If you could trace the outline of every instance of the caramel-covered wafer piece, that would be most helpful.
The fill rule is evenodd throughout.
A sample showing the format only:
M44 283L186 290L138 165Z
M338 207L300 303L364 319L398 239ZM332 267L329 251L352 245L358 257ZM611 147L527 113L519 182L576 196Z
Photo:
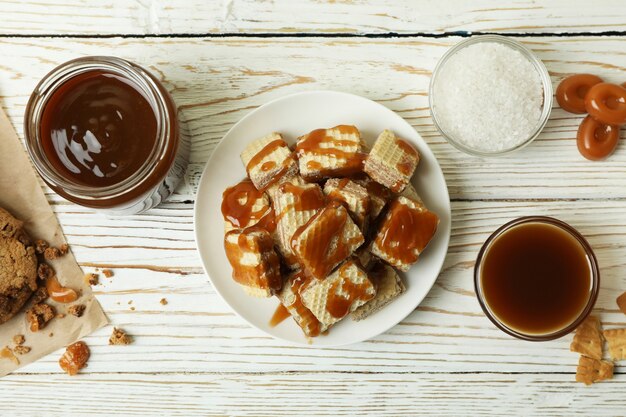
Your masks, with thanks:
M264 190L271 185L277 182L283 178L292 176L297 174L298 166L287 143L283 139L281 134L274 132L250 143L241 154L241 159L245 167L249 177L257 189Z
M293 252L302 266L310 276L320 280L326 278L334 268L350 256L365 241L361 232L349 215L346 209L340 202L334 200L317 213L304 225L295 232L292 238L291 244Z
M299 164L300 175L307 181L317 181L325 178L350 176L362 172L365 155L363 151L364 144L359 131L355 126L345 125L340 125L329 129L317 129L299 138L295 149Z
M576 375L576 381L589 385L595 382L610 379L613 377L613 371L614 365L610 362L591 358L581 355L579 359Z
M609 353L611 357L614 361L626 359L626 328L617 329L606 330L603 332L604 336L607 341L609 349Z
M626 292L623 292L616 300L616 302L618 306L622 313L626 314Z
M280 301L301 328L306 336L311 337L315 337L327 330L327 326L321 323L309 309L303 304L300 293L300 289L312 278L305 277L304 271L300 270L293 273L289 276L284 284L282 289L277 295Z
M364 170L372 179L397 193L402 192L410 180L420 160L419 153L407 142L399 138L391 131L385 130L378 137L364 164Z
M602 357L602 351L603 343L601 325L600 320L595 316L589 315L578 327L570 346L570 350L573 352L577 352L588 357L600 360Z
M275 229L274 213L267 195L265 192L259 191L249 179L245 179L235 185L224 190L222 197L221 211L225 224L225 233L235 229L243 229L256 225L271 232Z

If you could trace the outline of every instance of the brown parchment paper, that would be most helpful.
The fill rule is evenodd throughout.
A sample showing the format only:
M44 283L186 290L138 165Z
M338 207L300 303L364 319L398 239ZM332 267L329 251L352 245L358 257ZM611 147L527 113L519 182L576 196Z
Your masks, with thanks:
M0 377L5 375L58 349L64 347L109 323L101 307L93 295L90 286L84 282L83 274L72 253L70 248L70 252L61 258L48 262L54 269L61 284L80 291L80 298L74 303L83 303L86 307L84 315L79 318L69 315L63 318L53 318L44 329L34 333L29 330L23 311L4 324L0 324L0 350L5 346L13 347L12 337L17 334L23 334L26 339L24 345L33 348L27 355L16 355L20 362L19 366L8 358L0 358ZM25 228L33 241L37 239L45 239L53 246L58 247L66 241L56 217L47 201L36 174L24 149L4 111L0 107L0 206L6 209L15 217L23 221ZM73 304L61 304L49 299L46 302L54 307L58 313L66 313L66 308Z

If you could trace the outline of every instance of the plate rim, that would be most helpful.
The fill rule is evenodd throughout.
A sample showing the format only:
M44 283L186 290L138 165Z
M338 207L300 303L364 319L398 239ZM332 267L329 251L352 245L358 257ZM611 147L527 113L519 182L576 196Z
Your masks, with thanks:
M440 164L434 153L422 136L408 121L391 109L378 102L363 96L347 92L332 90L310 90L289 94L275 98L251 110L234 124L230 128L219 141L203 168L195 195L193 216L194 236L196 251L202 265L203 271L216 294L230 309L233 313L247 324L273 339L283 341L298 346L322 349L352 345L363 342L388 331L407 317L420 305L430 292L439 277L448 254L451 235L452 210L447 181ZM206 173L221 147L230 133L261 109L280 101L292 99L299 96L308 95L317 95L319 94L328 94L341 95L361 100L365 100L386 111L391 112L410 127L424 143L432 155L445 186L444 190L447 203L447 214L448 221L447 233L443 237L445 245L445 252L438 266L435 278L423 297L418 301L410 312L397 320L391 320L388 325L375 335L362 337L344 342L325 344L314 344L296 341L272 334L243 317L224 296L214 283L208 271L200 249L200 244L198 222L199 214L199 196Z

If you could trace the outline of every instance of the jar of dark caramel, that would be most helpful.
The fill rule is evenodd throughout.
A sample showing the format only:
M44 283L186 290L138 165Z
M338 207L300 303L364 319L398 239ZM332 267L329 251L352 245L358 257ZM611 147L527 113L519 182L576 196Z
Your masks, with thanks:
M160 81L142 67L120 58L99 56L76 59L62 64L47 74L34 90L26 108L24 129L27 148L36 168L46 184L62 197L77 204L102 210L115 215L137 214L154 207L171 195L183 176L188 160L189 144L187 138L182 135L176 107L171 97Z

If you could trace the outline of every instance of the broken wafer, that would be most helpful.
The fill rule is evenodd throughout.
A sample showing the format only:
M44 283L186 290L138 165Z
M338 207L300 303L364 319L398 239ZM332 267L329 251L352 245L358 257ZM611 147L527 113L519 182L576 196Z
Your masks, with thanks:
M364 243L364 238L361 232L349 215L347 210L340 202L333 200L309 219L307 223L299 228L292 237L291 244L292 249L300 264L310 276L320 280L326 278L334 268L350 256L358 247Z
M399 138L391 130L385 130L380 134L365 161L364 166L364 172L368 174L372 179L397 193L402 192L409 182L420 160L419 153L407 142Z
M252 227L244 230L237 229L227 233L224 239L224 246L227 257L233 269L232 275L234 280L243 287L247 294L257 297L269 297L281 289L282 281L280 270L280 260L274 249L274 241L268 231L256 227Z
M368 275L377 288L377 292L375 297L355 310L350 316L356 321L360 321L366 318L380 310L404 292L406 288L400 277L392 267L379 262L371 270Z
M298 160L300 174L306 181L317 181L325 178L350 176L362 172L365 155L363 148L364 144L359 131L355 126L345 125L340 125L327 129L317 129L298 138L295 150Z
M370 202L370 198L366 189L362 186L347 178L334 178L329 180L325 183L323 191L329 199L334 199L343 203L348 210L352 218L364 234L369 222Z
M609 350L609 354L614 361L626 359L626 327L621 329L617 329L605 330L603 333L604 337L607 341Z
M603 344L601 324L599 319L595 316L589 315L577 328L573 340L570 346L570 351L579 353L588 357L599 360L602 359L602 352Z
M307 285L300 290L303 304L312 312L322 325L328 328L376 296L376 287L366 273L353 260L349 259L336 269L333 273L323 280L311 279Z
M576 381L584 383L587 385L600 381L610 379L613 377L613 370L614 366L613 363L584 356L581 355L579 359L576 375Z
M399 195L390 205L389 209L379 227L372 245L372 253L389 264L403 271L407 271L411 265L417 262L420 254L426 247L433 237L437 229L439 222L438 216L429 210L421 203Z
M303 303L300 294L300 288L311 279L306 277L301 269L289 275L283 286L282 290L277 295L277 297L303 331L307 337L315 337L326 330L327 326L323 325Z
M287 144L280 133L273 132L248 144L240 155L249 177L252 182L258 190L264 190L272 184L284 177L289 177L297 174L298 166Z
M285 182L275 189L272 198L276 219L276 227L277 247L279 252L283 257L286 264L292 270L297 269L299 264L291 246L291 241L295 232L317 213L317 211L325 206L325 197L319 185L315 184L305 184L299 185L289 182Z

